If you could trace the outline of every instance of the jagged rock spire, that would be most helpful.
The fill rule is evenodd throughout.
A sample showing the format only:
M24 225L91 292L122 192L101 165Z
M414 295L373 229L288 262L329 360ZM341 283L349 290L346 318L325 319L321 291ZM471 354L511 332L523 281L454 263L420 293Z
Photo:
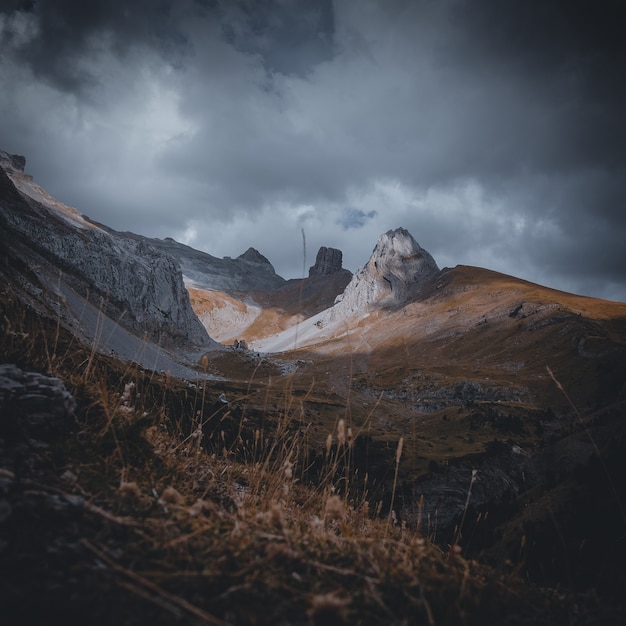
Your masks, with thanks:
M309 277L316 276L324 276L334 274L342 269L342 251L334 248L329 248L322 246L318 251L315 264L309 269Z
M340 309L352 311L365 310L373 306L391 306L401 304L413 297L426 282L440 270L432 256L420 246L405 228L388 231L381 235L366 265L358 270L340 298Z

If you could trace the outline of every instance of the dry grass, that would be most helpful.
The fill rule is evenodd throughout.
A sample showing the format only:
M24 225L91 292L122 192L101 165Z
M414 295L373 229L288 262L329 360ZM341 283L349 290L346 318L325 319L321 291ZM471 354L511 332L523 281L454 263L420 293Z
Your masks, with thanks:
M172 624L531 624L572 623L573 600L568 596L534 588L511 573L494 570L463 557L458 546L445 551L394 521L390 510L386 519L377 515L378 504L370 498L367 478L354 476L354 441L367 430L381 404L375 402L358 421L344 406L313 439L305 403L318 392L313 384L303 392L290 386L290 379L279 389L267 379L256 385L204 383L195 387L102 357L78 344L56 323L33 314L5 290L0 317L10 322L0 341L1 360L61 377L77 399L77 412L43 442L33 441L26 431L4 441L1 460L2 496L11 509L0 526L0 608L8 623ZM401 438L394 437L388 460L395 488L403 449ZM228 405L219 401L221 393L228 395ZM589 599L589 611L599 608Z

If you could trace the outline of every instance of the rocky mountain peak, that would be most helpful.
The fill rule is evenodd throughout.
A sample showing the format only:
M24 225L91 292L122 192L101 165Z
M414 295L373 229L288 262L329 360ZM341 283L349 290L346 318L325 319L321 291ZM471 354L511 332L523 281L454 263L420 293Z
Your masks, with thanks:
M20 155L14 155L0 150L0 166L4 169L12 169L18 172L24 172L26 161L25 157Z
M316 276L325 276L333 274L341 270L342 268L342 251L334 248L329 248L322 246L318 251L315 264L309 269L309 277Z
M253 263L257 263L267 265L271 265L270 261L257 250L251 246L242 254L238 257L238 259Z
M134 239L105 228L85 227L86 222L77 211L56 201L35 184L30 177L16 171L26 163L24 158L0 152L0 230L7 253L36 267L39 284L47 287L51 293L61 293L68 304L68 319L75 313L69 309L75 305L77 309L95 306L104 314L132 333L166 345L186 344L205 349L214 345L192 309L179 265L174 258L151 245L148 240L138 237ZM83 321L87 334L89 323ZM62 269L62 279L56 269Z
M405 228L388 231L381 235L367 263L354 276L340 300L340 309L352 311L365 310L373 306L394 306L409 301L430 278L439 272L439 268L431 255L421 247Z

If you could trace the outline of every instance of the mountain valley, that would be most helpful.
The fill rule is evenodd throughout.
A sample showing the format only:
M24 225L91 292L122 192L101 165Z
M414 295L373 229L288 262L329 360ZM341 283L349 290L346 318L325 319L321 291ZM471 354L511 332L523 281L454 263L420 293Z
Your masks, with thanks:
M62 379L73 395L78 417L62 416L80 434L98 414L104 425L92 444L119 486L140 482L145 456L164 469L166 456L197 443L198 457L187 451L188 469L177 478L169 468L140 496L126 493L113 513L101 513L112 488L101 483L84 458L89 484L71 481L79 494L115 529L100 534L102 546L133 526L129 510L169 510L162 502L166 481L200 480L200 452L215 465L197 500L213 501L202 515L224 519L229 506L243 516L237 497L261 497L254 510L282 538L276 561L294 563L297 550L275 506L287 507L287 493L256 481L273 462L274 476L297 475L299 487L319 488L317 500L339 498L355 518L371 517L400 535L412 533L455 558L520 577L524 584L554 589L571 623L608 623L626 614L618 589L624 583L626 479L626 304L573 295L482 268L461 265L444 269L401 227L381 235L367 263L354 274L343 268L341 250L321 248L307 278L284 280L260 252L251 247L238 257L220 259L175 242L116 232L53 199L24 172L25 159L0 151L0 252L2 364ZM1 449L0 529L24 518L20 472L32 472L30 492L48 468L80 476L76 459L71 466L63 457L76 443L37 449L42 422L50 418L52 439L61 437L56 417L33 417L19 390L23 375L8 369L0 375L4 443ZM465 606L451 623L479 623L488 613ZM331 532L348 543L356 532L340 514ZM221 599L212 606L227 622L250 623L248 614L229 616ZM339 556L325 568L341 578L351 566ZM97 410L90 381L98 378L97 391L112 402ZM197 531L187 529L167 536L168 547ZM536 623L539 610L507 623ZM18 552L0 550L10 564L21 563ZM329 609L338 623L350 623L342 609ZM217 482L219 476L240 472L227 486ZM165 431L180 437L179 443L164 443ZM576 602L583 608L579 622L570 613ZM301 623L322 623L309 611ZM235 483L244 496L224 495ZM402 623L406 616L388 615L388 623ZM424 604L424 623L435 623ZM62 505L52 517L70 516ZM127 443L120 443L121 432L132 434ZM171 593L186 593L177 581ZM59 396L54 383L46 398ZM127 577L144 592L150 587ZM236 585L253 587L253 577ZM297 623L284 613L281 623ZM608 606L605 618L597 606ZM9 421L19 415L20 427Z

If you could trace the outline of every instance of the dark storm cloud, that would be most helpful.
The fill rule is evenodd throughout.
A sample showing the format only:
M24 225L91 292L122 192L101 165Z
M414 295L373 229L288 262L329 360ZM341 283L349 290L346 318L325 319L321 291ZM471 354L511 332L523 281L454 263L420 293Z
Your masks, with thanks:
M626 255L620 241L626 230L626 80L626 49L621 2L478 0L337 0L223 0L46 1L3 4L0 10L0 67L9 85L0 97L1 148L24 152L49 190L105 223L161 236L175 234L214 253L237 254L250 245L273 252L272 260L283 273L298 250L301 229L305 227L309 244L343 247L346 264L354 270L382 231L405 225L441 264L481 264L555 286L626 299Z
M132 47L144 45L158 51L173 64L183 63L190 52L188 42L181 28L181 20L190 16L220 22L222 38L245 53L260 54L268 71L297 74L305 73L315 64L331 58L333 30L332 0L323 0L313 3L301 0L284 3L279 0L245 0L240 2L193 0L134 0L130 2L112 2L108 0L69 0L39 1L10 0L0 13L13 18L20 14L33 20L33 32L25 41L10 21L4 35L4 45L11 50L39 76L68 91L79 91L98 79L81 68L81 61L95 52L97 47L104 44L111 52L122 56Z
M105 45L116 54L124 55L131 46L148 45L175 57L186 44L178 28L175 4L172 0L134 0L130 2L111 2L107 0L91 0L87 2L79 0L34 0L26 2L10 2L8 6L0 9L0 13L10 19L4 33L3 45L12 50L19 60L28 65L35 75L48 81L64 91L77 92L97 81L98 77L90 74L82 65L83 59L95 53L98 46ZM26 37L21 36L17 29L20 18L31 20L31 33Z
M457 2L448 16L451 30L438 49L439 62L471 77L471 85L492 98L494 106L483 100L473 112L464 130L470 133L458 144L465 166L453 157L448 175L456 171L480 180L494 194L503 193L525 198L520 210L532 220L548 217L564 235L557 243L528 238L529 250L547 271L567 276L596 274L597 282L624 281L626 274L626 255L621 241L626 231L626 81L622 80L626 62L625 14L623 2L518 2L507 0L500 2ZM473 160L466 150L476 150Z
M525 129L524 120L530 119L536 132L524 137L519 135L508 155L510 169L500 173L519 174L520 170L533 171L546 176L566 176L565 186L575 188L572 178L577 177L579 186L569 199L570 209L559 207L565 229L587 214L591 222L602 216L626 226L623 196L626 167L626 84L622 76L626 67L626 15L623 2L613 0L591 3L582 1L529 3L507 0L493 3L461 2L454 14L466 36L456 38L452 54L466 58L470 66L485 66L493 73L511 73L519 83L539 106L537 113L548 122L544 125L533 116L532 108L526 117L523 110L507 121L506 127Z
M283 2L279 0L247 0L240 2L223 3L221 10L222 30L226 40L245 53L259 54L266 69L270 72L277 72L287 75L291 74L304 75L313 67L319 63L330 60L332 56L334 25L332 0L319 0L315 3L308 0L293 0L289 2Z
M556 1L539 3L505 0L500 2L460 2L452 13L455 36L448 44L448 53L453 62L461 60L469 70L485 68L493 75L511 74L519 84L531 91L533 99L544 99L553 112L553 134L559 141L542 153L532 154L532 164L545 172L571 167L576 168L590 163L610 169L623 167L626 141L626 122L622 113L626 104L626 82L622 79L626 62L625 13L623 1L607 0L591 3L579 0L565 3Z

